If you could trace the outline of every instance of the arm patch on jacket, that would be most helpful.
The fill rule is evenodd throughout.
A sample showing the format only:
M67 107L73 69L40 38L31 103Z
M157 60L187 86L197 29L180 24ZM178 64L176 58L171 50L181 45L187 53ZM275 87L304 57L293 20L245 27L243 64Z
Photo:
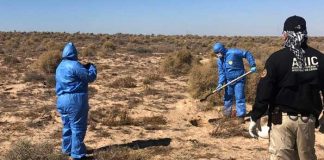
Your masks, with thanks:
M266 77L267 73L267 71L268 70L264 69L261 74L261 78L262 78Z

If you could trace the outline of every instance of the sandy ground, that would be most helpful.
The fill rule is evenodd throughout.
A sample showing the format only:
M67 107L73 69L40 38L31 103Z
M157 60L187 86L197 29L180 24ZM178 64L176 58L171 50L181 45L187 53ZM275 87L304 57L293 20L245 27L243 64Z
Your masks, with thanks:
M126 109L132 118L136 118L158 116L162 116L166 118L166 125L162 125L157 129L146 129L148 127L131 125L109 126L99 123L90 122L85 141L88 148L96 150L101 148L118 144L126 144L138 140L170 140L170 143L164 148L167 148L167 154L153 156L153 159L249 159L267 159L268 155L267 149L268 145L268 139L252 139L247 136L248 123L245 123L241 134L233 136L223 137L211 136L217 125L207 122L211 119L220 118L221 105L207 111L201 111L199 108L202 104L197 100L190 97L186 91L187 85L187 77L174 78L161 74L164 79L153 83L148 86L142 83L145 76L149 73L155 73L160 74L158 71L162 56L158 54L151 56L138 57L121 53L104 59L98 59L94 60L98 67L99 72L97 81L89 86L95 94L90 93L90 112L100 109L108 109L114 107ZM8 79L2 81L0 87L2 103L0 107L0 151L0 159L12 144L22 139L27 139L35 143L47 141L53 142L59 150L61 141L60 139L61 121L58 113L55 108L55 96L53 88L44 87L43 83L25 83L18 77L16 80L9 76ZM126 76L130 76L136 79L136 87L132 88L113 88L109 87L110 83L117 79ZM316 152L319 159L324 159L324 135L316 131ZM149 87L156 90L156 94L149 95L141 94ZM136 106L130 106L129 102L134 99L140 101ZM94 115L89 114L89 119ZM248 111L252 106L248 105Z

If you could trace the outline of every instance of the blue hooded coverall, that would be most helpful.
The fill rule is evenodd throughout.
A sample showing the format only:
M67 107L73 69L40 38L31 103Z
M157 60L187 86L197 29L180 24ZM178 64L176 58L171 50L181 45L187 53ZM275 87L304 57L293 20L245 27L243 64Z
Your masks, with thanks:
M56 93L58 97L57 100L57 109L61 116L63 125L62 136L62 151L66 154L70 154L72 158L78 159L86 156L86 149L85 145L83 141L86 133L87 125L87 119L89 107L88 102L88 83L93 82L96 78L97 72L96 68L92 63L89 68L90 69L85 68L78 60L77 55L77 51L74 45L70 41L65 47L62 54L62 61L58 66L56 70Z
M217 59L218 71L219 75L218 84L223 84L227 83L244 74L245 70L244 69L243 58L246 58L251 68L256 66L254 58L250 52L243 50L233 48L231 49L224 49L223 56L224 57ZM244 86L245 84L245 78L242 78L242 79L238 81L233 84L228 86L225 88L224 105L224 115L226 116L230 116L232 111L233 99L233 98L235 94L236 106L236 111L237 109L236 116L239 117L244 117L246 113L245 96Z

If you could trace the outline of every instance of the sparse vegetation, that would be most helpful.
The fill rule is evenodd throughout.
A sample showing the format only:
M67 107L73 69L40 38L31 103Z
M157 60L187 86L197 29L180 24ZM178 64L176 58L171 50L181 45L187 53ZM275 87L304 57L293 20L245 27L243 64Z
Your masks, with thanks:
M211 57L207 63L199 63L193 66L189 74L189 79L188 84L189 82L189 87L188 91L194 98L198 98L198 99L202 98L209 93L216 89L217 83L218 72L217 71L216 62L215 64L216 59ZM200 109L204 110L213 106L218 105L222 105L223 101L222 95L222 91L218 93L213 94L215 95L210 96L208 100L209 104L203 108Z
M19 59L11 55L6 55L4 59L4 64L9 65L9 66L14 65L21 62L19 61L21 60L17 60Z
M116 88L132 88L136 87L136 80L133 78L129 76L125 77L124 77L117 79L111 83L110 82L109 87Z
M91 45L87 47L83 50L82 51L80 55L84 57L92 57L96 55L96 46L95 45Z
M141 126L159 128L160 125L164 125L167 123L166 118L162 116L144 117L140 118L136 118L136 119L131 117L126 109L120 109L116 107L112 107L114 108L110 108L104 109L106 108L100 108L96 110L90 112L91 121L95 122L96 123L100 123L106 126L113 126L130 125Z
M96 159L159 159L263 159L267 154L266 147L259 144L241 146L241 142L245 140L247 132L243 125L238 127L234 119L215 121L213 130L206 122L208 117L217 117L222 113L219 107L223 105L223 91L210 96L206 103L198 103L190 97L198 99L216 88L218 76L212 46L216 42L222 42L228 47L241 48L251 51L257 62L258 73L249 75L246 82L246 100L250 103L254 102L256 86L265 61L271 53L282 47L282 39L278 37L247 37L235 36L231 37L219 36L178 35L168 36L163 35L103 34L81 33L26 32L0 32L0 64L0 90L1 112L0 128L3 132L0 141L0 159L5 159L4 155L13 157L19 149L13 149L8 146L19 138L32 137L33 143L28 142L28 152L27 159L31 159L41 150L35 149L46 144L38 140L54 139L51 145L55 147L48 156L44 150L38 159L63 159L59 153L61 137L60 118L55 106L56 101L54 72L64 46L69 40L75 44L80 54L80 61L85 62L90 61L96 64L98 68L98 74L97 81L89 86L90 108L86 145L93 146L99 146L103 145L112 146L116 143L123 145L130 141L165 136L172 137L172 147L148 147L143 149L119 147L93 153ZM310 46L324 51L324 37L310 37ZM320 151L324 147L316 145L316 152ZM239 153L247 153L252 155L246 158ZM258 151L258 155L253 155L254 151ZM241 155L229 154L235 152ZM211 141L204 139L211 137ZM246 65L246 71L250 68ZM192 135L191 139L186 135ZM20 159L16 157L11 159Z
M61 56L59 52L55 51L49 51L40 55L40 56L34 64L35 65L35 69L37 69L47 74L50 74L55 73L56 68L60 62L61 60Z
M25 74L24 81L27 82L41 82L45 80L46 79L44 74L40 73L36 71L29 71L31 72L26 72Z
M90 112L91 118L94 122L101 123L104 125L109 126L129 125L132 123L133 119L130 117L129 116L129 112L128 114L127 110L123 110L116 107L112 107L114 108L100 108L96 110L94 110Z
M175 53L171 53L165 57L165 58L162 64L162 70L166 73L171 74L177 76L187 74L191 68L194 61L194 58L192 54L187 50L183 50Z
M110 41L105 41L107 42L104 42L103 46L102 46L105 52L106 51L115 51L116 49L116 45L114 44Z
M156 81L162 81L166 80L159 74L154 72L150 72L146 74L144 80L143 79L143 84L146 85L152 84Z
M68 157L55 152L55 150L54 145L48 142L36 144L33 144L29 141L24 140L20 140L15 143L4 157L5 160L61 160L68 159Z
M213 137L220 138L226 138L238 136L249 137L247 130L244 127L244 125L240 125L236 119L234 118L220 118L218 119L217 119L213 122L212 122L214 126L215 126L213 131L209 134Z
M151 87L149 85L145 85L144 88L143 94L146 95L157 95L159 93L158 90Z
M143 150L134 150L129 148L123 147L113 147L115 148L111 148L105 151L100 151L95 153L94 156L97 160L149 160L153 155L149 152L151 151Z

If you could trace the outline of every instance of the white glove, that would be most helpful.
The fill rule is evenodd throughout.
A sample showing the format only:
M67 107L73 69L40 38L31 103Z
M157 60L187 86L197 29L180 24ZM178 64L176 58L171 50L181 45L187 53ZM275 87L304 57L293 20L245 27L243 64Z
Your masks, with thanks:
M249 132L249 133L252 138L257 138L258 137L257 126L258 128L257 122L253 121L251 117L250 119Z
M261 131L257 131L257 133L260 138L269 139L269 132L270 128L266 125L265 125L261 127Z

